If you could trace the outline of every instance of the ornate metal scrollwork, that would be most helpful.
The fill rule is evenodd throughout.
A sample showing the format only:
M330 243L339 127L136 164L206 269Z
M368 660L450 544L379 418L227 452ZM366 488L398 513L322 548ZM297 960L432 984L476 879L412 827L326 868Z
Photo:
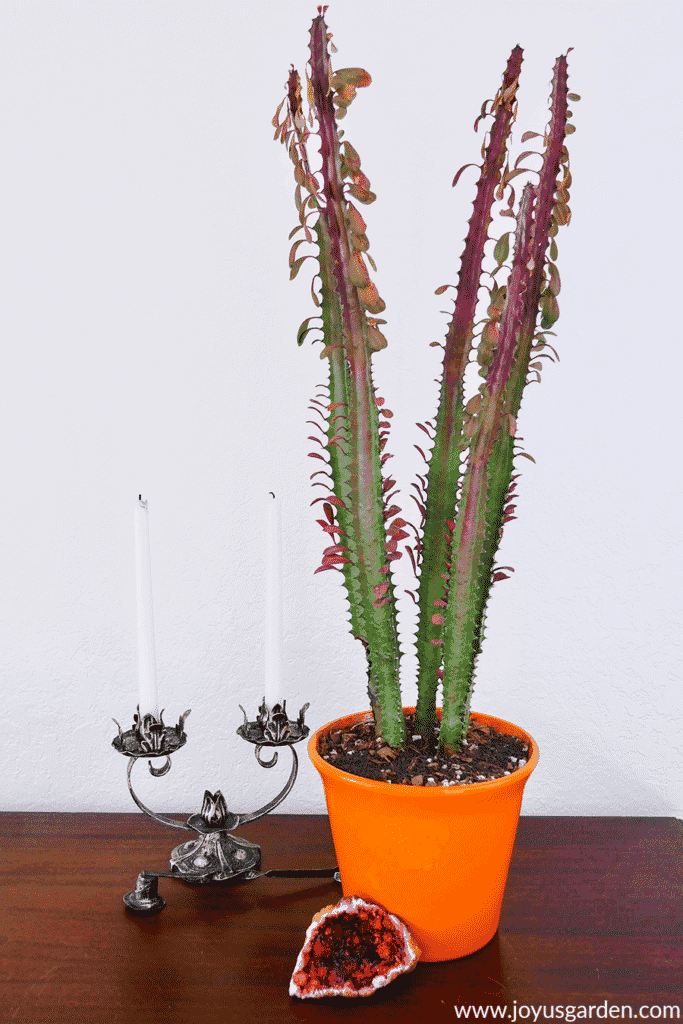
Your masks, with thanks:
M149 713L141 716L138 708L132 729L124 732L116 721L120 733L112 742L113 746L130 759L127 771L128 788L135 803L145 815L162 825L197 833L197 837L176 847L170 856L170 872L144 871L140 873L135 889L124 896L124 904L133 914L150 915L160 912L166 904L158 892L158 877L177 878L192 884L227 883L267 876L298 877L332 877L337 869L318 869L311 872L293 870L260 872L262 852L257 845L230 834L234 829L265 816L281 804L293 787L298 771L298 760L293 744L305 739L310 731L303 721L309 705L305 704L295 722L287 718L285 701L269 710L264 698L256 720L250 723L243 708L244 724L237 729L238 734L254 745L256 758L261 767L270 768L278 762L278 751L274 750L271 760L262 760L261 754L264 747L289 747L293 759L289 778L280 792L271 800L256 811L239 814L230 811L220 789L213 793L205 789L201 811L180 822L150 810L135 793L131 782L132 769L138 759L165 757L164 765L156 769L149 759L148 770L155 777L162 777L170 771L172 754L186 743L184 724L190 710L184 713L175 727L164 726L162 713L157 717Z
M145 806L134 791L131 776L135 762L144 759L166 758L158 769L148 760L148 769L157 779L171 771L171 756L188 740L183 726L190 711L184 712L176 726L164 726L163 711L158 718L151 714L140 715L139 706L133 720L133 727L125 733L117 721L120 733L111 741L116 749L130 759L127 772L128 790L136 805L147 817L164 825L197 833L196 838L177 846L170 855L170 871L140 871L134 890L124 895L124 903L131 913L149 916L164 909L166 902L159 894L159 879L177 879L195 885L206 885L213 882L234 883L265 877L302 878L338 878L335 868L321 868L311 871L294 869L261 871L261 850L256 844L231 834L232 830L264 816L281 804L292 790L300 766L293 744L305 739L309 730L303 719L309 705L304 705L296 722L288 718L285 701L268 709L264 698L255 721L251 723L241 705L245 720L237 731L247 741L254 744L256 759L262 768L271 768L278 762L279 752L274 750L269 761L261 758L262 749L288 746L292 754L292 770L280 793L257 810L246 814L237 814L229 810L220 789L215 793L205 790L201 813L190 815L185 823L156 813Z

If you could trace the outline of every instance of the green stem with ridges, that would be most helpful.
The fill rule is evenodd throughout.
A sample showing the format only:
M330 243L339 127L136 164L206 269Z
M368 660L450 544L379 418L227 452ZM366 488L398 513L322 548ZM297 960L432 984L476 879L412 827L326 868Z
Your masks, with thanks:
M459 457L463 422L464 375L469 361L482 266L495 192L500 183L506 152L507 143L515 115L515 104L523 51L518 45L510 54L501 87L493 105L494 121L485 152L461 262L455 308L446 339L441 390L436 420L436 438L429 461L422 543L421 571L418 593L419 616L416 643L418 662L418 697L415 722L417 730L424 736L431 735L435 720L436 693L438 685L437 671L442 661L443 626L433 616L440 617L440 605L434 603L444 600L449 558L445 536L448 520L454 518L457 492L461 474Z
M444 704L439 742L443 749L458 749L467 730L475 664L481 645L485 609L491 586L491 572L503 522L504 504L512 472L512 439L504 441L505 420L509 415L515 423L526 381L544 275L545 255L553 225L554 192L563 155L567 110L567 57L559 57L555 64L551 100L551 117L542 166L534 195L533 221L523 228L525 203L531 202L531 187L526 185L517 220L517 243L500 341L488 373L480 429L475 438L460 508L453 543L457 553L457 567L454 561L446 629L444 661ZM486 436L495 426L493 394L497 396L499 433L489 455L486 451ZM511 336L505 325L516 320L514 348L508 344ZM523 246L523 268L518 261L523 230L529 238Z
M335 517L342 532L337 542L350 550L341 554L351 560L340 565L343 574L349 602L351 631L354 636L362 638L365 634L357 569L355 565L352 519L349 511L352 500L348 438L348 372L341 339L343 335L341 308L331 272L331 243L322 218L314 226L319 249L319 270L321 282L321 309L324 350L329 361L329 384L328 437L329 469L333 480L332 491L344 505L335 507Z
M493 562L499 539L504 515L504 499L509 486L512 462L505 436L514 433L509 418L504 413L504 396L524 314L532 233L532 189L526 185L518 214L515 251L496 353L480 393L481 399L453 535L450 588L444 633L444 694L439 746L447 750L458 749L467 731L475 662L480 649L484 614L491 586ZM494 457L508 455L502 466Z
M302 227L306 222L306 212L308 205L320 212L313 231L317 242L321 296L320 303L323 339L323 354L329 361L328 444L330 487L341 506L334 502L337 522L342 532L336 539L332 532L328 535L348 549L333 560L326 556L317 571L339 565L343 573L349 601L351 630L354 635L363 637L365 630L362 619L362 607L356 571L353 562L353 541L349 509L352 501L348 452L348 446L343 439L348 437L348 372L342 343L343 325L340 303L332 271L331 241L324 214L321 210L310 169L307 148L308 132L302 106L299 74L293 67L288 77L288 119L297 138L296 162L298 172L297 181L309 182L311 189L310 196L299 208ZM347 420L344 427L337 426L342 419Z
M553 223L554 194L561 163L566 154L564 146L568 107L567 60L566 55L558 58L554 67L551 97L551 116L546 137L547 142L536 188L537 196L534 218L532 245L533 265L528 286L525 312L521 327L519 347L510 377L506 399L506 409L516 418L519 411L526 382L531 350L535 333L542 288L544 283L544 271L549 240L556 227Z
M349 519L365 634L359 637L365 645L368 662L368 678L376 730L390 746L397 747L404 743L405 731L399 683L399 652L396 613L385 546L387 542L383 512L381 471L377 411L372 384L367 320L350 277L351 247L348 234L338 135L330 87L330 68L324 17L313 19L311 31L311 82L321 144L324 208L320 211L325 220L332 249L332 272L342 312L342 338L348 369L349 462L350 488ZM390 584L380 599L375 588L385 585Z

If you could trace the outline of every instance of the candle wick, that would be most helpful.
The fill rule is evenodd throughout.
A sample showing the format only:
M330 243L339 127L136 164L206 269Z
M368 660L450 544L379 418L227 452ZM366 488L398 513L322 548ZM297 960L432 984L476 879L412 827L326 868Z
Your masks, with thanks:
M139 500L143 500L141 498L141 494L139 494Z
M274 492L270 491L268 492L271 496L272 494L273 499L275 499L275 495Z

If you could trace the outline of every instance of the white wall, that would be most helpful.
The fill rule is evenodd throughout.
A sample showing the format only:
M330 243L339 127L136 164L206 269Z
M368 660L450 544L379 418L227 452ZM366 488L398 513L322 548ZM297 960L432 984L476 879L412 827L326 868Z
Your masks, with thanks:
M136 703L133 502L140 490L149 499L159 685L168 720L190 707L189 742L163 780L140 774L140 794L159 809L198 809L204 788L221 788L234 810L250 810L273 795L287 768L264 772L236 733L242 703L253 713L262 694L263 495L273 488L284 505L284 688L291 711L309 701L311 727L366 706L362 651L347 633L338 576L313 574L324 542L311 503L307 402L325 373L315 345L295 346L298 323L314 312L308 292L312 262L288 282L288 232L296 224L291 167L270 126L291 62L303 70L314 3L5 0L1 12L3 330L2 397L2 741L0 809L133 811L126 789L124 759L111 748L114 716L128 727ZM406 511L421 435L413 424L433 413L439 349L447 321L434 288L455 279L475 182L471 171L451 190L454 170L479 155L472 124L484 98L493 96L512 45L526 48L516 135L545 125L551 65L570 45L571 88L581 94L571 141L573 222L559 237L562 292L557 344L562 358L526 396L519 427L536 465L523 461L517 521L507 526L499 562L516 566L514 578L494 588L473 707L525 725L539 742L542 758L525 797L525 813L673 815L683 810L680 663L680 441L679 152L675 154L679 24L669 4L360 2L337 0L327 12L341 66L366 66L374 84L360 93L344 125L379 198L366 216L390 346L375 359L376 380L395 414L391 449ZM301 777L283 812L323 811L322 788L302 749ZM414 665L406 654L405 702L414 701ZM401 604L406 645L413 617L408 597Z

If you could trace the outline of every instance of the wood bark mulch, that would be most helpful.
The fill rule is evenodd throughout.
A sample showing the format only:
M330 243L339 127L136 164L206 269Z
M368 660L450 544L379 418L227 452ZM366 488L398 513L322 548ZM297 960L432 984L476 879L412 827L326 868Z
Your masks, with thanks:
M488 781L509 775L526 764L529 756L529 744L517 737L501 733L493 727L472 721L461 750L449 756L438 752L438 724L428 742L414 732L414 715L406 714L407 743L401 751L394 750L375 737L373 720L363 721L345 730L333 730L320 736L318 747L319 754L332 765L358 777L395 784L421 786L471 785L481 781Z

